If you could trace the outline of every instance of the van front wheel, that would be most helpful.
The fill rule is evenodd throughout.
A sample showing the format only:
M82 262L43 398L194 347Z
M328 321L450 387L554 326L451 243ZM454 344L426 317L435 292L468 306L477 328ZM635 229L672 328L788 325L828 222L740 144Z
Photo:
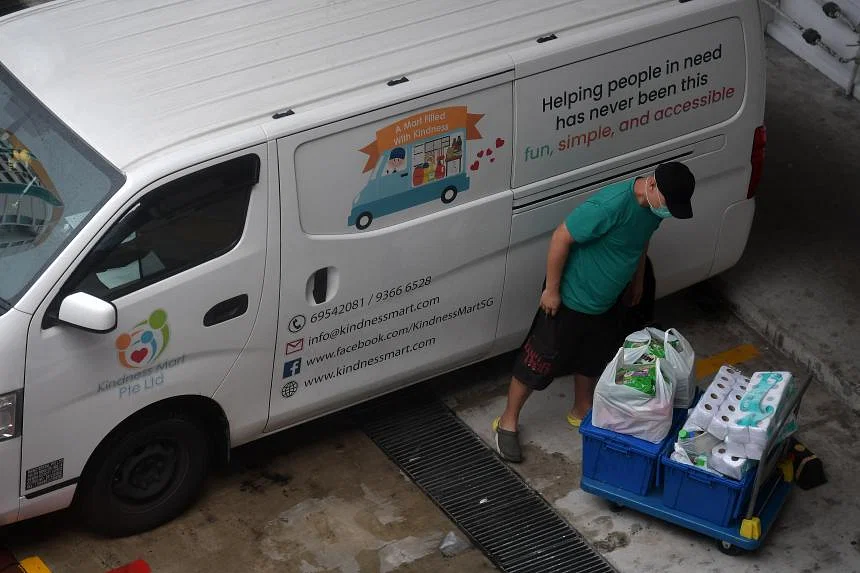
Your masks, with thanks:
M449 204L454 201L458 193L456 187L452 186L447 186L443 191L441 195L441 201L445 204Z
M355 225L357 229L362 230L368 228L371 224L373 217L370 212L363 212L357 217Z
M206 436L199 422L180 413L172 413L161 418L141 417L108 438L99 448L88 466L81 484L79 506L85 520L94 531L114 538L147 531L171 520L192 504L202 488L209 464Z

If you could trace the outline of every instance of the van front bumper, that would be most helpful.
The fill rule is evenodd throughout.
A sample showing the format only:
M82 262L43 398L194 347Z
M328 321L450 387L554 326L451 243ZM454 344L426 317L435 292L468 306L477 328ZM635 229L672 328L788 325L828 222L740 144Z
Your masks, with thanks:
M20 501L19 495L20 477L21 437L0 442L0 525L5 525L18 521Z

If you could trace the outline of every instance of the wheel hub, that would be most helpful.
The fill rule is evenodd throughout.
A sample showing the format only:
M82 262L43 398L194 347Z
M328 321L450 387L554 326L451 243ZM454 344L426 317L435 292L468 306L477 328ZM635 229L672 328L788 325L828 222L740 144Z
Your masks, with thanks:
M158 496L169 486L175 475L177 456L177 446L168 440L149 444L136 450L120 464L114 474L112 486L116 495L127 500L138 502L144 502Z

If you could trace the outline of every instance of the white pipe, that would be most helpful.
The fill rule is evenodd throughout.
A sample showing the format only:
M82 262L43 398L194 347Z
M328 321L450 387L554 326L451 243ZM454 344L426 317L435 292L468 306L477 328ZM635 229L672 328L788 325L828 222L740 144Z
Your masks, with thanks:
M795 27L802 31L805 29L805 28L786 13L779 7L778 3L775 3L769 0L761 0L759 1L771 8L775 12L792 23Z

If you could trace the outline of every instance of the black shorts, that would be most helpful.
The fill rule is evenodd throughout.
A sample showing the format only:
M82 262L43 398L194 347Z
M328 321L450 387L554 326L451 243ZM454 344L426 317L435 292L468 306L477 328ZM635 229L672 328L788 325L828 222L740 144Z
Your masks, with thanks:
M620 346L621 342L618 305L600 315L590 315L573 310L561 305L555 316L551 317L539 309L536 315L529 333L518 354L513 370L513 376L533 390L544 390L556 377L573 373L591 377L599 377Z

